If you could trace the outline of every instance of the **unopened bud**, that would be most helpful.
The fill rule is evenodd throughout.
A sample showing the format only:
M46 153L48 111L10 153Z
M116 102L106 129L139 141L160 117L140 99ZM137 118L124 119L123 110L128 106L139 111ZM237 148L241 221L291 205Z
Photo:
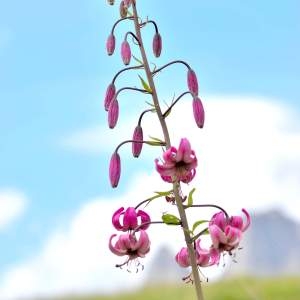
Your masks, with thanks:
M113 129L115 127L118 120L119 114L119 107L117 99L115 99L110 103L108 113L108 122L109 128Z
M120 11L120 17L123 18L127 17L128 9L126 5L125 5L123 0L120 2L119 13Z
M106 46L107 53L108 55L112 55L114 53L115 47L115 36L111 33L108 37L107 39Z
M127 65L130 63L131 57L131 51L129 43L125 40L124 40L121 46L121 56L124 64Z
M120 157L118 153L116 152L114 152L111 158L109 168L109 177L111 185L113 188L117 187L120 178L121 170L121 166Z
M138 157L140 155L143 145L142 140L143 142L143 130L141 126L137 125L135 128L133 135L133 137L132 139L137 142L133 142L132 145L132 153L134 157Z
M108 0L108 2L110 5L114 5L114 0Z
M194 118L196 123L199 128L203 128L204 124L205 117L205 113L204 110L203 105L199 97L195 97L193 100L193 110Z
M157 32L154 36L153 41L153 45L152 43L153 48L153 52L155 57L159 57L161 53L162 47L162 42L161 35Z
M110 110L109 109L110 104L113 99L115 95L115 86L112 82L107 88L104 101L104 106L106 111Z
M192 69L189 69L187 75L187 81L189 90L193 95L198 96L198 82L197 77L195 73Z

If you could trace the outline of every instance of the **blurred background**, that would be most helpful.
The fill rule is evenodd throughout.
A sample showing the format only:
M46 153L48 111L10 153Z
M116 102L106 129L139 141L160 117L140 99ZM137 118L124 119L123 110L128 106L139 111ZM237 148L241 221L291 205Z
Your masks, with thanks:
M140 112L147 107L148 96L130 93L120 94L120 119L115 131L109 130L103 104L105 91L113 76L122 66L119 50L125 33L134 29L124 22L116 29L117 46L113 57L106 56L105 43L113 24L119 18L118 5L109 6L105 0L0 1L0 273L0 299L54 299L64 297L86 299L123 299L193 299L193 287L185 286L180 280L189 270L181 270L175 265L174 256L185 243L179 229L152 226L149 230L152 250L142 262L146 269L136 274L114 268L115 264L124 261L108 252L108 237L115 232L111 224L111 214L121 206L134 206L158 190L168 190L168 185L162 183L154 170L154 159L161 156L161 150L145 147L139 159L132 158L130 145L121 148L122 172L119 187L111 190L108 178L108 164L111 154L120 142L131 137ZM300 299L300 198L300 72L300 25L299 18L300 4L298 0L277 1L189 1L183 2L137 0L140 17L156 20L163 40L162 56L156 60L151 52L153 29L150 25L142 29L150 60L158 66L175 59L186 60L197 73L206 116L205 128L200 131L193 122L191 98L186 97L173 110L168 120L174 146L183 137L189 138L198 158L197 176L188 188L196 187L195 203L218 203L236 216L244 207L251 212L252 224L242 243L243 249L236 253L235 262L227 258L223 264L210 270L202 269L207 299ZM186 68L176 64L155 77L161 102L168 102L186 90ZM117 87L140 86L137 74L143 75L142 71L124 73L117 81ZM148 115L143 120L144 134L161 137L161 133L155 116ZM174 208L159 200L146 209L154 219L160 219L162 212L174 212ZM213 211L202 209L190 214L192 219L208 219ZM139 57L138 49L132 45L133 54Z

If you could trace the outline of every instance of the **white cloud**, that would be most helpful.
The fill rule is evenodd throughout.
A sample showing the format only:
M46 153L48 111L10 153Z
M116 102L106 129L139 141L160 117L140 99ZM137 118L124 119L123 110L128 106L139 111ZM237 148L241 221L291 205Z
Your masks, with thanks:
M228 209L230 213L237 213L243 207L253 210L266 209L275 205L288 212L298 220L300 185L300 132L292 126L296 121L295 116L286 108L262 98L220 97L207 97L208 101L204 101L206 112L206 122L204 131L196 128L192 116L191 103L186 101L175 108L168 122L173 131L172 138L176 146L179 138L185 136L189 138L197 154L199 163L197 170L197 176L188 189L197 185L196 198L197 203L216 203ZM136 174L124 194L116 199L99 198L87 202L72 219L64 230L56 230L47 240L43 248L38 256L8 270L0 286L0 298L9 299L26 296L31 298L35 295L48 295L92 291L104 292L136 286L144 280L147 273L130 274L114 268L115 263L121 262L122 258L116 257L109 252L107 246L108 238L113 231L111 224L111 213L119 207L133 205L151 195L154 190L166 190L168 186L160 181L158 174L144 170L148 173ZM183 244L183 236L178 228L167 228L156 225L149 229L152 243L152 251L143 262L147 265L163 241L171 246L175 253ZM88 130L85 135L90 137L83 143L92 147L93 151L111 151L117 138L122 139L122 134L117 130L113 139L106 139L104 144L99 143L100 134L90 135ZM156 220L160 218L162 211L175 211L158 199L151 204L151 217ZM147 133L156 136L160 135L159 128L154 126L154 115L146 118L143 124ZM208 218L212 211L206 209L197 209L191 214L191 218L202 219ZM160 154L160 149L143 151L144 158L149 158ZM122 153L122 164L130 163L129 156L124 157L125 149ZM125 128L124 123L134 125L134 120L122 120L121 128ZM75 144L80 145L80 134ZM125 184L125 180L121 177L120 185ZM76 141L76 134L72 137Z
M60 294L71 294L89 292L108 293L106 292L128 289L141 285L147 279L147 268L163 242L174 249L174 255L184 244L183 236L179 228L165 228L168 226L153 226L149 230L152 246L150 254L141 261L146 267L143 272L129 274L126 270L115 269L115 264L123 262L126 258L114 256L108 249L108 237L115 232L111 224L111 214L121 206L128 206L137 204L141 196L147 197L152 194L153 185L162 190L165 186L158 177L151 174L138 174L133 181L126 194L117 199L108 199L100 198L88 201L77 213L63 230L56 230L47 240L39 255L9 269L2 278L0 285L0 299L16 299L23 298L31 299L44 296L54 296ZM160 220L162 211L170 211L169 204L159 200L151 205L151 216L153 220ZM177 282L182 282L180 277ZM146 181L148 185L144 186Z
M25 209L26 199L26 197L20 192L14 189L0 189L0 230L1 230L8 226L13 222L19 217L21 216Z
M286 107L271 99L259 97L223 96L208 96L203 98L206 114L205 128L201 130L196 127L193 120L191 103L190 99L181 102L173 110L167 121L171 130L172 141L176 146L180 137L188 137L197 153L199 161L197 181L200 187L203 201L219 201L225 199L231 199L252 208L275 206L281 207L295 217L299 217L296 209L300 192L300 187L298 183L300 179L300 129L295 126L299 117ZM96 153L111 152L118 143L130 136L136 120L130 117L124 120L124 112L115 130L111 131L104 126L90 129L72 135L65 143L77 150ZM150 114L143 119L144 137L148 135L162 137L155 114ZM145 145L142 158L152 160L154 155L158 155L158 149L153 150ZM122 161L126 164L131 163L130 151L123 149L122 154Z

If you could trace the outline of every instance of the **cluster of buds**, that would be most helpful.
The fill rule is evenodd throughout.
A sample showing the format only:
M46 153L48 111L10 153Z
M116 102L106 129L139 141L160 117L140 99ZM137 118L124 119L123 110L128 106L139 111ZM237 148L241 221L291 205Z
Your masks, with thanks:
M109 242L109 248L115 255L120 256L127 256L126 260L121 264L115 265L121 268L121 267L125 265L129 265L133 261L135 261L138 268L141 265L138 259L144 257L150 250L150 241L146 230L149 226L151 221L149 215L145 211L141 210L136 211L136 208L132 207L128 207L124 212L124 207L122 207L113 214L112 219L112 223L116 230L126 232L125 234L120 234L117 239L114 245L111 241L118 235L116 234L111 235ZM139 236L137 239L136 233L139 232Z
M195 274L199 277L198 268L211 266L219 264L221 255L225 253L232 255L233 251L238 248L243 235L250 224L250 217L247 211L243 209L246 219L239 216L230 217L224 209L213 204L197 205L193 203L194 187L187 196L182 193L181 184L189 184L194 180L198 163L196 154L187 138L181 138L178 148L171 144L168 130L165 119L170 115L172 109L184 95L192 96L192 110L195 122L199 128L203 128L205 119L204 107L199 96L199 87L196 73L187 63L181 60L176 60L166 64L161 67L151 70L145 51L141 35L141 29L151 23L154 27L155 31L152 43L152 50L155 58L160 57L162 50L162 38L156 23L151 20L142 21L137 12L135 0L122 0L119 7L120 11L120 19L115 22L106 42L107 55L114 55L116 45L115 28L120 22L125 21L131 22L134 26L135 32L127 31L121 44L121 58L125 67L118 72L107 87L104 99L104 108L107 112L109 128L114 129L119 119L119 104L117 99L121 91L128 90L152 96L153 103L150 109L146 109L141 113L136 126L133 131L132 140L126 140L118 145L111 157L109 167L109 177L112 188L118 187L121 174L121 159L118 151L123 144L131 143L133 157L139 157L144 144L152 146L158 146L163 148L162 159L155 159L155 168L163 181L172 185L171 189L165 192L155 192L154 196L144 200L135 207L129 207L125 210L123 206L112 215L112 224L116 230L122 232L121 234L112 234L109 240L109 248L116 256L126 256L126 261L115 266L120 267L134 263L138 268L141 264L139 259L144 257L150 250L150 241L147 231L150 224L179 225L183 229L187 247L182 247L175 257L175 261L183 268L192 267L193 277L196 281ZM153 79L159 72L174 64L183 64L187 69L187 89L171 103L165 111L161 109ZM150 204L153 199L165 198L169 204L177 207L180 217L169 214L162 214L162 221L151 221L150 216L145 211L137 209L144 203ZM164 139L152 138L148 141L144 140L144 133L142 125L142 118L148 112L153 112L157 114L164 135ZM210 221L196 221L191 230L188 225L185 210L198 207L214 207L221 210L212 216ZM142 88L138 88L134 85L117 90L115 82L120 74L132 70L145 70L147 81L139 75ZM200 246L202 234L209 234L211 241L211 246L207 249ZM141 54L141 59L136 58L132 53L131 46L138 46ZM194 232L201 223L208 223L208 226L198 233ZM134 66L129 66L133 60L139 63ZM129 35L131 37L134 45L130 45ZM114 1L108 0L109 5L113 5ZM184 279L192 278L191 274ZM187 205L183 204L187 200Z

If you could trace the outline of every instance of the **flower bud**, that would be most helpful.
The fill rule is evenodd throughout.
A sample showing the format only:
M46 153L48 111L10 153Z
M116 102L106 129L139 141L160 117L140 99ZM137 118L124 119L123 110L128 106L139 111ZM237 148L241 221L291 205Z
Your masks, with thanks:
M108 2L110 5L114 5L114 0L108 0Z
M193 100L193 110L194 118L196 123L199 128L203 128L204 124L205 117L205 113L204 110L203 105L199 97L195 97Z
M115 126L118 120L119 112L119 107L117 99L115 99L110 103L108 113L108 122L109 128L113 129Z
M137 125L135 129L133 134L133 138L131 138L135 141L139 141L142 142L143 140L143 131L141 126ZM135 142L133 142L132 145L132 153L134 157L138 157L140 154L142 149L143 143Z
M111 83L107 88L104 101L104 106L106 111L110 110L109 109L110 104L113 99L115 95L115 91L116 91L114 83Z
M188 87L190 92L195 95L198 96L198 82L197 77L195 73L192 69L190 69L188 70L187 79Z
M121 46L121 56L124 64L127 65L130 63L131 57L131 51L129 43L125 40L124 40Z
M120 178L121 170L121 166L120 157L118 153L116 152L114 152L111 158L109 168L109 176L111 185L113 188L117 187Z
M162 42L161 35L157 32L154 36L153 41L153 45L152 43L153 48L153 52L155 57L159 57L161 53L162 47Z
M115 36L111 33L108 37L107 39L106 46L107 53L108 55L112 55L114 53L115 47Z
M126 7L123 0L120 2L119 13L120 11L120 17L123 18L127 17L128 10L127 5Z

